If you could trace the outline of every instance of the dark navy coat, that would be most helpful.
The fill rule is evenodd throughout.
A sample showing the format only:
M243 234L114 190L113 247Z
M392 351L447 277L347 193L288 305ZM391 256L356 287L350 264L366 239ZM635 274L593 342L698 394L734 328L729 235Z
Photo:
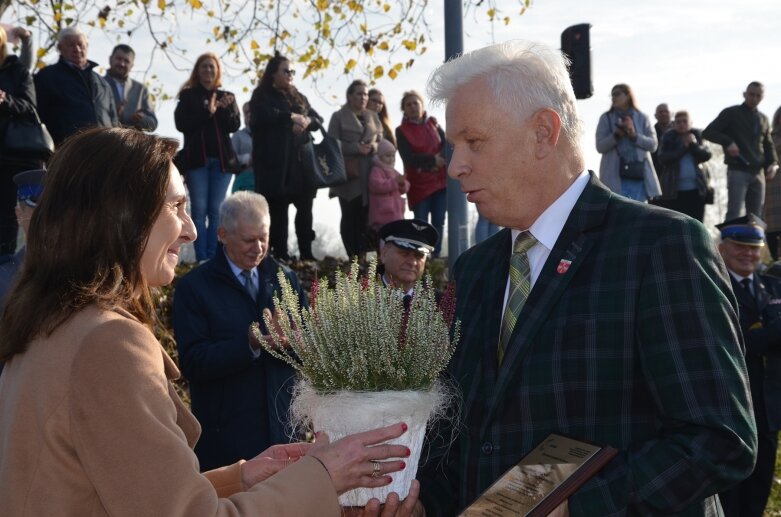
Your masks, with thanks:
M234 463L240 459L250 459L272 444L290 441L287 414L291 398L291 389L295 374L293 368L263 352L256 359L253 355L248 340L248 330L251 322L260 321L262 308L273 308L272 296L280 290L276 272L281 267L297 292L302 304L306 304L306 299L294 272L267 256L258 268L260 283L258 299L256 304L231 270L221 246L214 257L182 278L176 285L173 307L173 323L182 374L189 381L193 412L202 427L202 434L195 448L202 471Z

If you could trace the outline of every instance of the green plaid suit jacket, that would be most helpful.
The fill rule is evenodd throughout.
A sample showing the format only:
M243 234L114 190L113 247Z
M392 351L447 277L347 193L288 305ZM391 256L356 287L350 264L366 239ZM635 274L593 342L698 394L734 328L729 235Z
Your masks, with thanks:
M611 445L621 454L569 499L570 515L721 515L716 493L751 474L756 454L756 436L735 302L725 269L703 225L686 216L629 201L608 191L591 173L590 181L571 213L532 290L515 327L501 369L497 371L496 350L510 255L510 230L504 230L464 253L454 267L458 317L462 322L462 340L448 370L463 392L462 421L451 448L438 447L433 437L430 454L419 475L423 488L421 497L428 515L455 515L552 431ZM571 260L570 268L561 274L560 261Z

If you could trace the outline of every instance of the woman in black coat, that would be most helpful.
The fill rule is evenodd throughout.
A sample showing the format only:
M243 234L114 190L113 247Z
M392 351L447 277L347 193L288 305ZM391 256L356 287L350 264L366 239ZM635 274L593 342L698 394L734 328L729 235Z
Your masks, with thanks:
M184 134L184 146L176 161L176 165L184 173L191 204L191 212L198 236L194 244L196 258L199 262L213 257L217 248L217 229L219 225L219 206L226 197L232 178L231 172L240 170L230 139L230 134L238 130L240 126L240 114L234 95L221 89L221 65L217 55L206 53L198 57L190 77L182 88L174 115L177 130Z
M309 141L309 131L320 129L323 119L310 105L306 97L299 92L292 83L295 72L286 56L275 55L268 63L258 86L254 91L250 101L253 154L253 167L255 175L255 190L267 199L271 218L270 235L270 245L273 256L278 259L290 260L287 246L288 236L288 207L292 202L296 208L295 224L300 260L314 260L311 249L314 238L312 208L316 191L305 184L299 153L302 145Z
M0 256L15 252L18 228L14 209L16 204L16 187L12 179L15 174L27 170L41 168L42 162L38 157L19 154L4 147L5 139L11 119L36 120L35 103L36 99L33 81L26 66L21 63L16 55L9 55L7 51L7 33L0 25Z

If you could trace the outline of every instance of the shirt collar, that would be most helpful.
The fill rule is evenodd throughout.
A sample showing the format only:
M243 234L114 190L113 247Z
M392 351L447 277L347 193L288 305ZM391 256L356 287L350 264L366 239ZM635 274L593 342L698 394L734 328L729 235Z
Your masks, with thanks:
M528 230L536 240L546 248L552 250L573 208L589 181L589 173L584 169L574 181L535 221ZM513 244L521 231L513 228L510 248L512 254Z
M739 283L746 279L749 279L753 281L753 272L751 275L747 276L743 276L739 275L730 269L728 267L728 271L731 276Z
M223 247L223 252L226 259L231 270L238 280L243 283L244 281L241 274L244 270L235 264L229 257L227 253ZM254 280L257 278L257 274L256 267L250 270L252 279Z

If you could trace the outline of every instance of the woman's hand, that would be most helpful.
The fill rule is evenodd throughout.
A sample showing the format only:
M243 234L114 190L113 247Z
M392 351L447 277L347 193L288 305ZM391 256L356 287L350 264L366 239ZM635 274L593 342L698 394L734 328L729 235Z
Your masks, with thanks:
M394 492L388 495L385 504L380 504L379 500L375 498L370 500L365 507L361 508L357 507L343 508L343 515L347 517L425 517L425 510L418 500L420 489L420 485L418 481L414 480L411 485L408 495L403 501L400 501L398 495Z
M216 91L215 91L211 93L208 103L206 103L206 108L210 114L211 115L212 115L216 112L217 106Z
M623 119L623 126L622 124L623 129L626 134L630 139L634 139L637 135L633 120L630 116L624 116Z
M234 95L230 93L225 93L216 103L217 108L226 108L233 103L235 99Z
M312 444L302 443L285 444L275 445L267 449L254 458L245 462L241 466L241 477L245 490L250 488L256 484L267 479L291 464L296 462L308 452Z
M311 122L311 120L306 116L299 114L291 114L292 128L293 133L297 135L301 133L307 129Z
M407 431L407 425L402 423L348 436L330 444L328 437L325 433L316 433L316 442L308 453L321 461L329 473L337 493L341 494L349 490L360 487L373 488L388 485L392 480L387 474L404 469L406 465L404 461L380 461L392 458L408 458L411 452L407 447L400 445L382 444L387 441L398 437Z
M445 158L440 155L435 155L435 169L438 169L446 165L446 161Z

